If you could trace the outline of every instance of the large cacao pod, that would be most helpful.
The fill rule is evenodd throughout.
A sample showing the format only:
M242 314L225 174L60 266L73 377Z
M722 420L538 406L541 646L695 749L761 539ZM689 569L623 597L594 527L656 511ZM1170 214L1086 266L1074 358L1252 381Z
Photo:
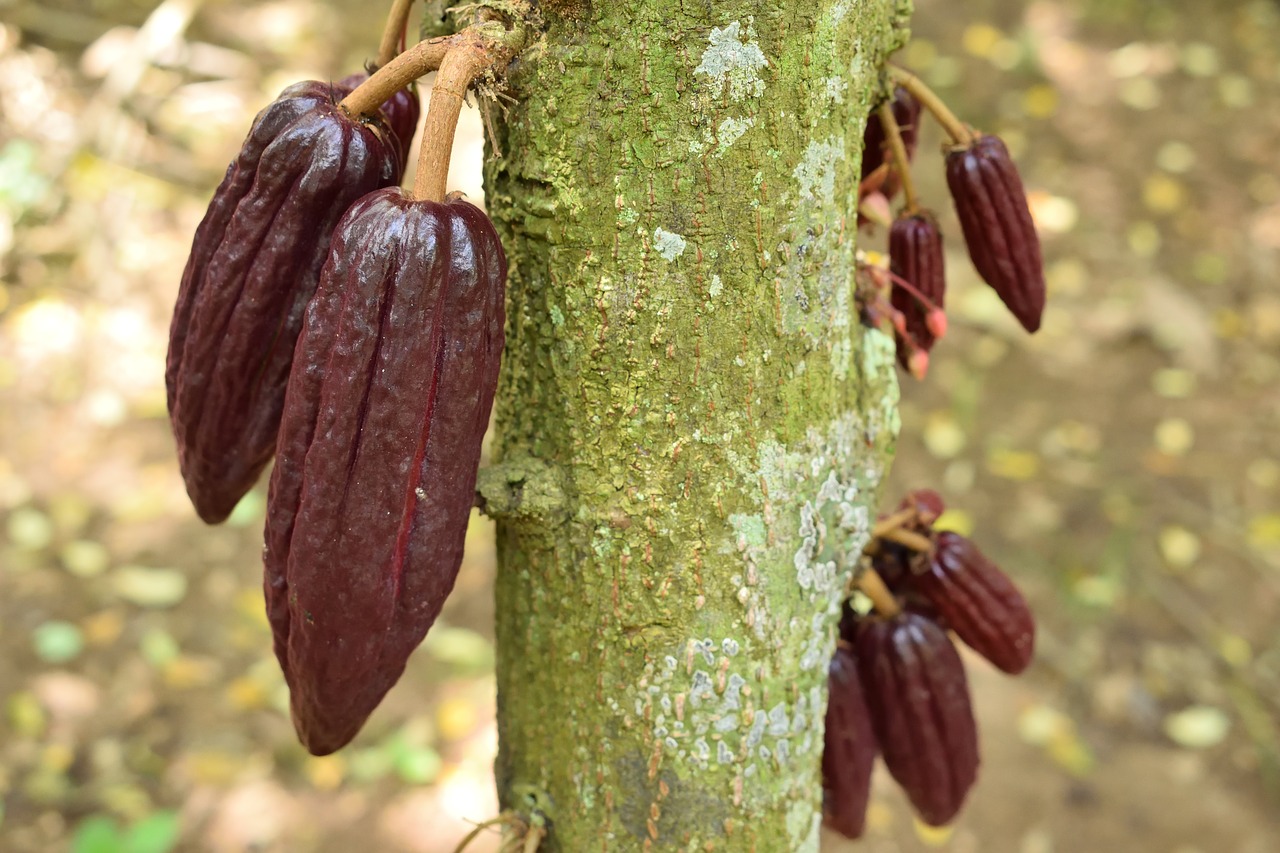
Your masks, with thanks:
M895 275L911 284L939 309L943 307L945 298L945 279L942 237L936 220L930 212L922 210L915 213L899 216L891 227L889 237L890 268ZM917 346L927 352L931 349L936 339L927 319L929 309L913 294L895 283L891 295L891 303L904 317L905 329ZM899 360L906 368L908 349L900 343L898 347Z
M923 572L911 576L910 585L925 595L936 608L949 628L964 642L1005 673L1015 674L1022 672L1033 658L1035 629L1034 618L1024 598L1010 579L967 538L952 531L936 534L934 551Z
M385 127L353 121L336 106L347 90L336 85L309 81L290 86L258 116L197 229L179 291L171 328L166 373L168 403L182 474L199 517L210 523L221 522L250 488L272 455L295 343L306 305L314 293L334 225L353 201L368 192L398 182L402 171L398 153Z
M1041 249L1019 174L1002 139L993 135L983 135L967 146L950 151L946 157L946 176L970 257L976 269L1028 332L1039 329L1046 296Z
M301 742L316 755L331 753L348 742L402 673L408 657L432 625L453 585L461 560L481 448L495 391L503 339L506 261L496 233L483 212L463 201L436 203L413 200L396 187L362 197L339 223L315 299L309 307L293 363L269 493L264 551L266 603L277 655L290 688L293 719Z
M926 824L945 825L957 814L976 778L979 762L977 732L962 661L945 632L923 615L905 611L892 618L863 620L859 625L855 653L874 731L888 769Z
M839 643L829 666L829 698L826 712L822 769L824 793L823 807L824 823L850 840L860 837L864 831L872 770L878 750L852 650L847 644Z

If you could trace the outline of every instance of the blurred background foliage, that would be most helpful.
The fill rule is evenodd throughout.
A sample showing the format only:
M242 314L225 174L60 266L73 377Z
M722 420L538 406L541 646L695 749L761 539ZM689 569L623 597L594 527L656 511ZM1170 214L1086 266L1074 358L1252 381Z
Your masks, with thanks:
M951 326L925 383L904 382L902 441L886 500L913 486L935 485L953 505L946 524L970 534L1026 589L1042 623L1037 664L1016 682L969 658L983 736L983 779L955 828L937 833L916 827L888 779L876 781L865 850L1269 852L1280 848L1280 375L1280 7L1269 0L976 0L962 5L919 0L914 40L902 57L975 125L1002 134L1019 160L1045 244L1050 300L1042 332L1023 336L967 264L941 178L938 131L926 126L916 175L947 228ZM186 504L165 416L162 374L169 313L195 224L254 113L290 81L344 76L375 52L381 4L287 0L0 0L0 643L0 850L156 853L174 849L229 851L448 851L471 823L493 815L492 526L477 517L457 591L407 673L354 745L335 757L310 758L295 744L262 610L259 559L264 489L255 490L223 528L204 528ZM481 132L473 111L459 138L452 185L480 199Z

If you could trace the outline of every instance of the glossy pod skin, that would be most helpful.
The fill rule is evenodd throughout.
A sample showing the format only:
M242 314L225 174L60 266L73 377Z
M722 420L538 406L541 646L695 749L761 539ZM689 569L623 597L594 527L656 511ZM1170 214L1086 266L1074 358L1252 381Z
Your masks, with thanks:
M936 220L930 212L922 210L915 213L898 216L891 227L889 237L890 268L893 273L913 285L938 308L944 308L945 291L944 253L941 233ZM904 288L894 285L891 294L891 304L903 315L907 332L918 346L927 352L937 340L927 324L927 310L916 297ZM906 368L908 349L900 344L898 348L899 359Z
M944 630L924 616L905 610L893 618L864 620L857 626L856 657L874 731L888 769L926 824L944 825L957 814L976 779L979 762L976 727L962 661Z
M485 215L464 201L418 202L394 188L369 194L356 203L339 224L317 294L309 308L290 377L267 511L264 589L277 654L291 691L291 710L300 741L315 755L328 754L347 744L402 673L407 660L438 615L460 566L481 448L496 387L503 340L506 261L497 236Z
M1041 250L1020 177L1005 145L997 136L982 135L969 146L949 152L946 157L946 176L970 257L976 269L1028 332L1035 332L1040 325L1046 294Z
M350 204L367 192L399 182L402 168L386 129L349 119L335 104L347 91L338 85L309 81L290 86L258 116L197 229L180 287L171 328L166 368L168 405L185 485L199 516L208 523L220 523L252 486L273 452L294 347L306 306L315 290L334 226Z
M391 131L397 148L397 157L402 174L406 168L421 112L420 102L414 83L397 92L380 107L381 116ZM350 92L368 79L375 67L370 65L370 72L350 75L339 82L339 86Z
M848 645L840 643L829 665L829 696L825 722L822 768L824 793L823 808L823 822L846 838L855 839L863 834L873 766L878 750L853 653Z
M967 538L953 532L941 532L936 535L934 551L924 572L911 576L910 584L931 602L947 625L959 638L1001 670L1010 674L1018 674L1025 669L1033 657L1035 631L1034 618L1025 600L1012 581Z

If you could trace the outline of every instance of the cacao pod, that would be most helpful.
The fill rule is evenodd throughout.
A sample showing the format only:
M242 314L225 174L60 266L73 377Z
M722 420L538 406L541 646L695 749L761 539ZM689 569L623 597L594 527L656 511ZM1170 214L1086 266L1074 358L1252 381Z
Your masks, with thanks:
M899 216L890 228L889 243L890 268L895 275L911 284L940 310L944 305L945 294L944 257L941 232L935 219L931 213L922 210L913 214ZM907 333L918 347L928 353L937 339L928 321L929 308L906 289L895 283L891 295L891 303L903 316ZM903 366L907 367L908 348L899 340L898 357Z
M943 825L956 816L976 778L979 762L976 724L973 716L963 664L945 631L922 615L905 611L890 619L868 619L859 625L855 654L874 732L889 770L926 824Z
M381 117L391 131L397 154L397 161L400 165L401 173L406 169L421 112L420 104L415 84L411 83L381 105ZM337 84L348 92L352 91L367 79L377 69L370 64L369 72L350 75Z
M336 105L347 90L335 85L310 81L292 85L258 115L238 157L230 166L197 230L181 283L171 327L166 369L167 398L183 478L198 515L208 523L220 523L250 488L272 455L293 351L306 304L314 293L334 225L353 201L368 192L398 182L402 170L384 129L350 119Z
M822 766L824 792L823 811L825 823L846 838L857 839L864 831L872 770L878 750L852 651L848 645L839 643L829 666L829 696L826 714Z
M982 135L969 146L951 151L946 155L946 175L971 260L977 270L1028 332L1035 332L1040 326L1046 293L1040 244L1030 213L1021 179L1005 145L996 135Z
M919 120L921 105L904 87L898 86L894 89L892 100L892 111L897 121L909 161L913 156L917 146ZM887 147L887 134L876 109L869 116L864 133L861 177L864 181L881 165L891 160ZM901 178L892 167L879 190L891 199L901 187Z
M315 755L331 753L348 742L402 673L408 657L432 625L453 585L461 561L483 437L496 388L503 338L506 261L497 236L485 214L462 200L437 203L413 200L396 187L362 197L339 223L316 296L309 307L290 376L268 501L264 556L264 589L276 652L291 691L291 710L300 741Z
M899 505L898 510L910 508L915 510L920 524L924 526L922 532L927 533L931 532L931 525L945 512L945 504L939 493L932 489L923 488L909 491Z
M954 532L942 532L936 535L934 551L925 571L911 576L910 585L924 594L937 609L948 627L963 641L1001 670L1010 674L1021 673L1033 657L1035 628L1033 616L1025 600L1011 580L968 539Z

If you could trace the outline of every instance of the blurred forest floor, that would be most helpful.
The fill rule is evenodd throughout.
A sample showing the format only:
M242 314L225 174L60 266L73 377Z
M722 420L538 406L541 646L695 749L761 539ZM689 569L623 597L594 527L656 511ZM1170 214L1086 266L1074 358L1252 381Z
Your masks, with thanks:
M904 382L903 437L886 499L931 484L956 508L947 523L972 535L1025 589L1041 621L1038 662L1015 682L970 658L985 755L981 782L953 831L919 830L886 776L878 775L864 850L1262 852L1280 850L1280 231L1280 8L1272 1L978 0L962 5L919 0L914 41L903 57L977 126L1003 134L1019 160L1045 244L1050 301L1041 333L1023 337L967 264L934 155L941 138L926 131L916 173L948 232L951 333L938 347L927 383ZM477 518L457 591L403 679L351 749L312 759L295 744L262 610L259 561L264 488L254 491L224 527L206 528L193 517L176 470L161 384L169 314L194 227L255 111L293 80L343 77L375 52L382 4L165 0L0 0L0 780L0 851L134 853L169 850L442 852L496 808L493 790L492 526ZM459 139L452 185L480 198L480 130L473 111Z

